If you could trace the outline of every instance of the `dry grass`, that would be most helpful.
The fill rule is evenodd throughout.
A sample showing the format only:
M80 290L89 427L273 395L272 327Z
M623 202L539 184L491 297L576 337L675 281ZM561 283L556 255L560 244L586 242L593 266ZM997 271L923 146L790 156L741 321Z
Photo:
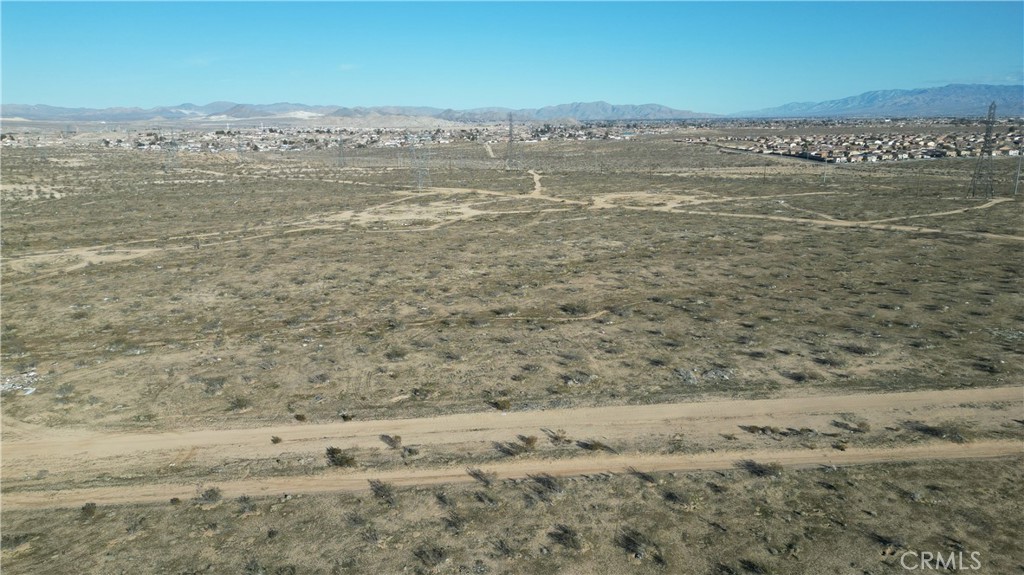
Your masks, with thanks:
M466 193L407 192L401 169L340 169L297 158L269 158L263 163L213 165L188 157L169 175L145 154L97 152L73 170L60 163L41 163L33 150L4 152L4 181L33 180L61 186L68 194L57 200L4 202L3 355L6 376L37 371L36 394L6 396L5 414L37 423L171 428L200 421L228 424L303 416L312 421L473 410L664 401L707 394L757 396L789 388L905 389L923 386L998 385L1021 379L1021 242L728 217L721 214L821 219L815 212L838 218L886 219L981 205L957 194L972 165L956 160L886 166L846 166L824 188L797 163L779 163L766 182L735 175L750 159L709 155L704 148L652 141L648 153L635 143L580 143L617 167L601 173L579 167L542 174L545 193L583 205L522 198L515 207L497 205L508 197ZM1022 203L1015 201L960 213L891 223L940 226L948 231L1018 233ZM533 185L529 174L469 169L482 190L515 194L516 182ZM627 169L640 155L679 165L663 170ZM469 202L480 213L461 220L446 219ZM666 207L639 200L645 194L670 199ZM699 167L719 160L736 165Z
M558 573L639 572L749 573L759 565L766 573L899 572L899 553L906 550L979 551L985 573L1010 573L1024 558L1017 540L1022 529L1021 460L908 464L790 470L775 478L754 476L740 469L716 473L652 474L656 486L626 473L603 478L558 480L560 492L549 491L545 476L518 483L496 482L483 497L474 485L399 489L382 483L360 494L249 498L245 501L196 501L138 506L97 506L88 514L79 509L4 512L3 563L5 573L76 573L144 572L149 573L240 572L257 562L268 574L292 566L297 573L398 573L407 567L424 572ZM537 498L537 489L550 493L548 498Z
M693 399L1008 385L1024 380L1023 241L978 234L1021 235L1022 200L993 204L962 198L974 164L956 159L834 169L822 184L820 167L675 143L668 137L625 142L545 143L523 150L523 166L540 172L544 196L536 198L531 174L503 170L474 147L438 156L430 177L435 189L415 190L414 175L394 154L361 150L343 170L321 155L267 155L242 163L185 154L170 172L160 156L134 152L5 149L0 175L5 185L42 190L31 199L4 191L2 306L3 417L6 423L149 431L440 415L451 412L651 403ZM479 482L471 488L405 489L378 482L363 494L234 500L217 497L207 468L175 467L175 477L202 485L193 499L165 505L3 512L3 571L13 573L209 572L290 573L401 572L659 572L758 573L896 572L894 549L978 549L989 572L1008 572L1020 565L1020 462L941 463L777 472L767 459L721 473L631 474L568 479L539 475L513 485L486 472L488 461L636 452L692 453L709 447L685 436L613 441L545 429L470 449L457 463ZM836 449L919 441L965 441L1014 432L913 414L885 428L854 416L830 416L803 430L740 421L750 433L723 434L741 449L766 443ZM383 435L374 449L321 451L296 461L222 462L220 476L324 471L328 466L392 467L452 462L452 454L405 444L399 435ZM834 225L836 219L869 222L860 228ZM999 160L999 182L1016 167ZM50 485L44 475L11 480Z

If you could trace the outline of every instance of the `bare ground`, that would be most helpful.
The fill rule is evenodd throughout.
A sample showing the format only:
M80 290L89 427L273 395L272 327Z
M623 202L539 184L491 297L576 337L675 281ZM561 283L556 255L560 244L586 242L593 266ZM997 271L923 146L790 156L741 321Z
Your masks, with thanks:
M433 165L433 186L413 189L406 169L366 156L367 167L338 169L320 158L268 157L266 163L184 158L185 167L169 171L148 155L70 152L58 162L39 163L32 152L5 154L3 266L3 568L13 573L212 572L416 572L622 572L654 566L621 549L615 530L637 524L664 544L674 571L737 573L900 572L896 551L950 545L981 550L993 574L1019 567L1020 457L1022 453L1021 201L968 199L956 193L974 165L957 161L836 169L825 183L815 167L722 156L664 142L539 146L524 156L529 172L509 172L491 149L455 170ZM370 480L399 487L400 508L379 505ZM353 455L352 468L330 467L323 454L332 445ZM482 469L503 486L474 491L468 467ZM580 527L580 549L562 545L560 525ZM459 536L454 516L465 516L479 537ZM279 525L293 532L268 546ZM223 503L202 499L215 486Z
M465 481L466 455L507 439L557 427L571 438L599 438L606 445L629 445L631 453L619 453L613 448L565 458L539 452L536 458L491 463L487 466L501 478L520 477L543 472L561 476L620 470L630 466L661 471L722 469L736 464L739 459L772 460L788 466L839 465L902 461L987 458L1021 454L1021 434L1006 436L1005 429L1013 429L1017 409L993 410L993 404L1019 407L1024 396L1024 387L807 397L542 411L470 413L423 419L378 420L312 425L292 425L147 434L102 433L79 429L42 429L21 425L5 429L3 473L6 478L2 504L7 508L61 506L77 506L92 500L106 504L151 502L186 496L194 490L194 484L176 484L156 469L183 465L214 466L220 461L239 458L266 459L304 454L318 457L329 444L364 449L380 446L381 437L391 433L424 450L449 451L452 461L450 465L378 470L364 469L351 473L333 471L313 477L293 474L268 478L237 478L217 483L229 495L362 490L368 478L381 477L400 485L433 484ZM856 414L864 429L883 427L894 430L903 420L919 418L935 421L971 422L972 429L1004 430L1003 439L839 449L827 445L786 450L785 446L749 446L742 452L721 439L746 424L787 429L824 429L841 414ZM635 451L630 441L668 431L711 448L706 454L655 454ZM123 486L94 488L72 487L76 483L89 483L88 477L134 477ZM31 474L45 468L47 481L40 481ZM282 439L279 444L268 441L274 435Z

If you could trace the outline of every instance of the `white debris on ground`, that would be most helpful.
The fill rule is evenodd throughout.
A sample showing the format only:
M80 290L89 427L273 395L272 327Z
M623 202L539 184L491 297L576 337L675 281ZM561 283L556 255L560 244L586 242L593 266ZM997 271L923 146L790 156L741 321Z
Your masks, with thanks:
M37 384L40 378L36 371L33 370L10 376L6 376L2 378L2 383L0 383L0 393L5 394L21 391L23 395L29 395L35 392L37 388Z

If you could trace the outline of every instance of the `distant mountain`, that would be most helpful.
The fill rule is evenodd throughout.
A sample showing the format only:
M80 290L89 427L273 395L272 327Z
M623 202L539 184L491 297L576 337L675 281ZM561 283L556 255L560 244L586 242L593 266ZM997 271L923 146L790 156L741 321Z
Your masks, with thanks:
M210 115L219 113L236 105L234 102L218 101L202 106L198 106L190 103L186 103L179 106L171 107L173 109L177 109L185 111L189 113L193 113L205 115Z
M403 116L428 117L438 117L442 110L437 108L425 107L380 106L382 107L357 107L353 108L343 107L337 108L328 115L338 117L365 117L390 115Z
M792 103L773 108L730 114L734 117L954 117L968 117L985 116L990 103L995 101L997 105L997 116L1024 116L1024 85L978 85L952 84L943 87L911 90L888 90L867 92L856 96L831 101Z
M515 121L556 121L565 120L588 121L643 120L668 120L718 117L715 115L675 109L655 104L635 105L614 105L601 101L596 102L566 104L533 109L485 108L461 111L453 110L445 110L436 116L447 120L466 122L484 122L505 121L510 113Z
M263 118L274 118L279 117L307 119L327 115L336 110L337 106L311 106L303 104L287 103L276 103L267 105L236 104L225 110L210 116L240 119Z
M576 103L532 109L484 108L469 110L458 110L409 106L351 107L327 106L313 106L295 103L257 104L238 104L231 102L216 102L203 106L187 103L182 105L144 109L140 108L110 108L104 109L64 108L41 105L7 104L0 106L0 117L44 121L93 121L124 122L154 120L206 120L215 121L265 119L314 120L318 118L376 118L387 116L426 118L467 123L505 121L510 112L516 121L569 121L658 120L713 117L713 115L696 113L653 104L639 105L614 105L604 102Z
M334 105L314 106L297 103L241 104L230 102L215 102L202 106L187 103L176 106L149 108L116 108L98 109L9 104L0 106L0 117L42 121L92 121L125 122L157 120L196 122L263 121L340 123L350 121L361 125L401 123L424 124L433 121L460 123L504 122L510 113L517 122L597 121L700 119L720 117L715 115L671 108L656 104L634 105L615 105L599 101L585 103L579 102L532 109L517 109L494 107L460 110L410 106L348 107ZM954 84L939 88L875 91L837 100L793 103L773 108L730 114L734 117L977 117L986 115L989 103L996 101L998 117L1024 116L1024 86L978 85Z
M162 107L145 109L141 108L126 108L122 107L101 109L81 108L68 108L40 105L3 104L0 108L0 117L44 121L97 121L120 122L143 121L157 119L165 119L169 120L205 118L211 115L233 107L235 103L225 102L215 102L202 107L187 103L177 106Z
M716 115L675 109L656 104L634 105L614 105L601 101L589 103L575 103L541 108L537 110L521 110L517 113L528 116L534 120L553 120L568 118L584 121L615 120L659 120L705 118L714 117Z
M511 113L515 121L555 121L566 120L589 121L642 120L662 120L704 118L715 117L715 115L675 109L655 104L637 105L613 105L603 101L586 103L575 103L532 109L485 108L463 111L446 110L440 117L457 121L504 121Z

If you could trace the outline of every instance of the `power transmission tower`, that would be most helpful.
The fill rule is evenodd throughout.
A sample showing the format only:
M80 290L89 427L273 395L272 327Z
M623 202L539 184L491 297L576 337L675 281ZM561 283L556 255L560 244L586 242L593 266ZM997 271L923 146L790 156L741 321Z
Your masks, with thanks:
M1018 191L1020 184L1021 174L1022 162L1024 162L1024 145L1018 151L1018 164L1016 174L1013 196L1016 197L1018 193Z
M990 104L985 122L985 133L980 156L970 185L969 196L973 198L980 194L984 194L987 198L993 196L992 158L994 145L993 130L995 118L996 103L994 101Z
M506 162L506 170L511 170L518 169L519 165L518 159L515 156L515 149L513 145L514 138L513 123L513 116L510 112L508 116L509 125L508 144Z
M417 189L422 190L426 188L432 187L432 183L429 168L429 153L424 148L414 152L416 160L416 171Z
M338 167L342 168L346 167L346 162L344 144L344 138L339 137L338 142Z
M418 148L416 144L412 144L410 139L410 166L413 173L414 182L417 190L422 190L426 187L432 187L429 170L429 159L427 151L421 148Z
M245 155L245 152L249 151L249 142L243 142L241 138L241 132L235 136L237 138L236 142L237 158L239 163L245 163L247 159Z
M163 167L164 172L170 172L175 170L179 167L178 160L179 146L177 141L173 139L169 140L166 140L162 146L165 151L165 159Z

